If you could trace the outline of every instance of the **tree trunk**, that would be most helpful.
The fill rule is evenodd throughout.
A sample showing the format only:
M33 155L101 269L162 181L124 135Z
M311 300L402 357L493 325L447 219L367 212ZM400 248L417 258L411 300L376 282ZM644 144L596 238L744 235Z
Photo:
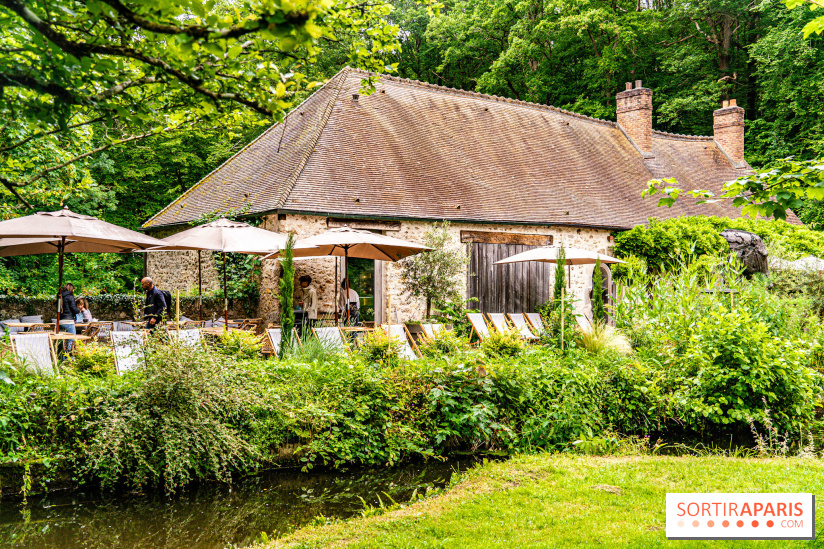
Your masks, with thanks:
M425 319L429 319L430 315L431 307L431 298L427 298L426 303L426 314Z

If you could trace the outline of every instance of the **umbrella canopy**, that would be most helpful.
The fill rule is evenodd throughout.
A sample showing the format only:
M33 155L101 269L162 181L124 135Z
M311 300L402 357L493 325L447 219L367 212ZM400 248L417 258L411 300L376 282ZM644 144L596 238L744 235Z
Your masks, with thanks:
M285 248L287 239L285 235L252 226L246 223L221 218L216 221L197 226L162 239L160 247L151 249L150 251L203 250L230 253L242 253L266 256ZM306 247L302 245L296 245L296 249Z
M530 261L537 261L551 263L557 263L558 251L562 248L554 246L543 246L526 251L495 262L496 265ZM571 265L595 264L600 259L601 263L625 263L616 258L577 248L565 247L566 264Z
M58 253L62 239L58 238L47 239L25 238L0 238L0 257L4 257ZM131 246L125 248L121 246L104 244L96 242L90 242L71 240L66 240L63 249L64 253L125 253L133 251Z
M163 242L153 237L106 222L94 217L75 213L65 208L54 212L39 212L29 216L12 219L0 222L0 238L18 238L50 240L56 243L70 241L101 244L106 247L116 247L123 251L130 251L135 248L143 249L164 244ZM90 247L89 251L99 251Z
M343 227L329 230L318 235L299 240L297 246L307 250L296 254L296 258L302 255L319 256L339 256L387 261L398 261L404 258L431 249L426 246L372 232Z

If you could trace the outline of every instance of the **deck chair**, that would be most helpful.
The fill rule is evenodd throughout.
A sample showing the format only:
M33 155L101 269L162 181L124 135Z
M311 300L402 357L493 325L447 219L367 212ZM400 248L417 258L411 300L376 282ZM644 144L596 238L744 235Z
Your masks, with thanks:
M592 324L589 319L584 315L575 315L578 326L583 332L588 333L592 332Z
M523 339L528 340L535 340L540 339L530 329L524 316L522 313L511 313L507 315L516 329L518 329Z
M55 327L54 323L39 323L32 326L27 330L29 333L40 332L45 332L49 333L53 332Z
M486 313L492 325L497 331L502 332L506 331L510 328L506 320L506 316L502 313Z
M39 375L56 375L55 366L57 361L53 346L51 345L50 333L44 332L31 334L27 333L14 333L10 334L10 338L13 352L20 358L34 365Z
M187 320L186 322L182 321L181 325L181 329L191 329L202 328L206 327L206 321Z
M114 330L114 322L107 322L93 321L88 324L82 335L100 339L108 339Z
M280 356L282 331L280 327L275 328L267 328L265 332L261 352L265 354L272 354L276 356ZM293 326L293 336L298 345L302 345L301 339L296 329Z
M192 347L203 346L203 341L201 333L199 329L195 328L196 329L185 329L169 331L168 333L170 338L184 345Z
M130 332L112 332L111 337L114 348L116 370L119 375L123 375L126 372L136 369L142 365L144 358L142 344L142 332L132 331Z
M421 324L425 336L429 339L434 339L435 335L440 332L445 330L445 324Z
M465 313L472 327L472 332L478 335L479 339L482 340L490 336L489 329L482 313ZM470 333L470 339L472 334Z
M417 360L421 354L413 340L405 325L390 325L388 326L383 326L384 331L392 338L400 341L404 344L399 355L403 358L410 360Z
M540 314L536 313L524 313L524 315L532 327L533 331L539 334L545 331L545 328Z
M317 338L326 345L327 345L336 350L343 351L348 351L348 345L343 337L342 333L338 327L321 327L319 328L312 328L312 331Z

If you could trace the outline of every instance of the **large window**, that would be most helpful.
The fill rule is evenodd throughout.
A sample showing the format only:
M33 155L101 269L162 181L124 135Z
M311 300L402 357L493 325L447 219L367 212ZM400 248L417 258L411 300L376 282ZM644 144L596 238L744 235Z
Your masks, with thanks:
M375 314L375 260L365 259L349 258L349 265L350 286L358 294L360 301L360 316L362 321L373 321Z

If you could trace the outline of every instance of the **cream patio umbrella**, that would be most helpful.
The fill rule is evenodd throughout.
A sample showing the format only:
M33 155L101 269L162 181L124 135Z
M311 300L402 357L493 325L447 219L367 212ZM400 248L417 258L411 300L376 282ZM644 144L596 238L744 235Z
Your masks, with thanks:
M72 212L65 207L61 210L50 212L41 212L31 215L0 222L0 256L25 255L51 253L59 253L59 288L63 285L64 254L72 252L109 252L120 253L143 249L163 244L160 240L101 220L97 218ZM62 308L62 301L58 293L58 321ZM55 325L55 331L59 331L59 326Z
M218 220L191 228L162 239L159 246L144 251L210 251L222 253L224 302L224 326L228 328L228 308L226 262L226 253L239 253L263 256L267 256L286 247L287 236L271 231L252 226L246 223L220 218ZM198 275L199 291L202 295L202 281L200 261L198 261ZM202 301L199 296L200 317L202 321ZM311 247L297 243L294 249Z
M432 249L419 244L372 232L345 227L329 229L323 233L297 241L306 250L295 254L296 257L305 256L337 256L344 257L345 272L344 276L347 304L349 293L348 258L354 258L369 259L394 262L421 252ZM349 310L347 306L347 320L349 317Z

